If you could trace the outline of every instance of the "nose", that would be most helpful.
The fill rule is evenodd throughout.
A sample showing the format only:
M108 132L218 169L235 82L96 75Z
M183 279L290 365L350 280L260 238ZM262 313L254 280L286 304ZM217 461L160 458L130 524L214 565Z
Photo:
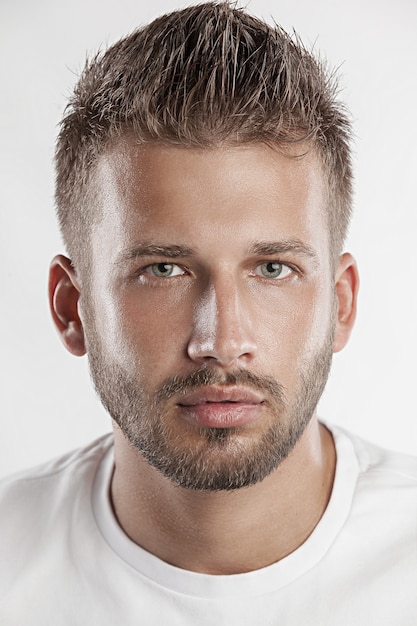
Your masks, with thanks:
M249 295L240 293L241 290L233 279L221 279L210 283L197 304L195 311L192 333L187 347L188 357L200 365L211 361L224 367L229 367L233 365L244 365L253 360L257 351L253 325L253 314L247 301Z

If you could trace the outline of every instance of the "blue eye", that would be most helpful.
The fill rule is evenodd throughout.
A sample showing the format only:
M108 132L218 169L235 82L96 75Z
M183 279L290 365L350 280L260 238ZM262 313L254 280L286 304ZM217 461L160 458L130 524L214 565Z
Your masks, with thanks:
M270 278L275 279L280 278L284 278L291 274L292 271L291 268L284 264L277 262L272 261L261 264L257 269L256 274L266 278Z
M175 276L182 275L184 272L178 265L170 263L161 262L153 264L145 268L145 272L154 276L158 278L167 278Z

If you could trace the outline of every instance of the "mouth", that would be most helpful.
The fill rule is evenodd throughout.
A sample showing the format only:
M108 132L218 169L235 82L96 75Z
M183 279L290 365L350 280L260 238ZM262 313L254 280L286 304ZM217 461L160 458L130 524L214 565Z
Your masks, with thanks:
M186 394L177 405L183 418L190 423L200 427L213 428L234 428L247 425L255 421L262 415L264 408L264 398L261 394L249 389L236 387L221 387L207 386Z

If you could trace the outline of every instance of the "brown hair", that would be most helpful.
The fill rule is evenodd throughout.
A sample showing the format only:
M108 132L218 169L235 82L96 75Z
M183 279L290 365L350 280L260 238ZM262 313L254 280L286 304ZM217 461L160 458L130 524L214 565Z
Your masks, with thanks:
M59 221L65 244L76 266L88 258L89 234L93 220L91 203L88 199L88 184L97 158L111 141L126 133L133 133L137 141L208 147L228 142L233 144L259 142L280 146L296 142L308 143L319 155L328 184L328 221L333 256L340 254L350 218L352 177L350 153L350 122L344 107L337 99L337 84L322 62L307 50L296 35L291 36L278 26L271 26L224 1L199 4L162 16L119 41L87 64L75 88L63 119L56 149L56 202Z

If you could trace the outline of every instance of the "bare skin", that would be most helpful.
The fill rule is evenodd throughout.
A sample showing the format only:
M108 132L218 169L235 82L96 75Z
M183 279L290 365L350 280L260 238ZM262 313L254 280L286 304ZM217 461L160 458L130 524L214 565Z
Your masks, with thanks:
M117 444L116 470L112 484L113 503L116 515L125 532L133 541L170 564L193 571L211 574L235 574L256 570L278 561L297 549L308 537L324 513L331 493L336 459L332 437L326 429L313 420L308 430L289 459L258 485L231 492L196 492L177 487L150 467L133 448L124 446L123 435L116 426L115 432Z
M92 262L88 298L83 298L83 272L76 273L66 257L56 257L51 265L50 296L54 319L65 346L74 354L83 355L95 341L100 343L104 361L131 379L144 396L152 400L165 379L176 374L185 376L203 367L225 372L239 368L277 381L285 388L286 408L279 415L272 411L268 396L238 405L229 398L226 403L193 401L192 411L176 397L164 401L161 415L170 432L166 450L198 450L214 467L226 465L239 455L254 449L265 431L279 418L284 430L295 416L291 412L300 388L300 372L326 342L331 324L335 323L333 351L341 350L348 340L355 318L358 277L353 258L343 254L336 269L330 266L323 174L312 153L303 159L292 159L262 145L205 149L189 149L157 145L137 146L128 142L117 145L101 158L95 181L101 218L91 234ZM198 491L179 486L148 463L115 424L115 469L111 489L114 510L121 527L132 540L165 561L182 568L212 574L233 574L261 568L287 556L304 542L320 520L331 494L336 460L333 439L314 415L292 452L269 476L253 485L230 492ZM229 427L238 426L227 447L209 450L200 430L225 423ZM332 318L333 297L336 301L336 317ZM281 273L276 276L269 270L278 266ZM218 386L211 386L211 393L219 393Z

